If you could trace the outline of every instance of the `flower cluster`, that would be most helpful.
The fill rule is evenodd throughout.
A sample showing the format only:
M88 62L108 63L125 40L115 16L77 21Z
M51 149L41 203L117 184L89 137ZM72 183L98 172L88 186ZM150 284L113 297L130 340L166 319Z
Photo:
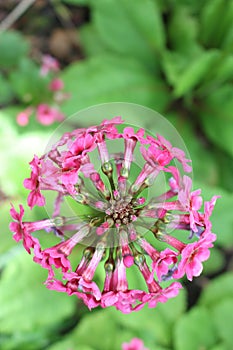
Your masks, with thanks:
M145 348L144 345L143 341L141 339L137 338L133 338L130 342L131 343L123 343L122 346L122 350L148 350L148 348Z
M170 298L175 297L182 287L180 282L176 281L186 275L190 281L202 272L202 262L209 258L209 248L213 247L216 235L211 232L210 217L218 196L213 197L209 202L202 203L201 190L191 191L192 181L188 174L192 169L182 150L174 147L160 135L153 137L146 134L145 130L124 126L121 117L116 117L110 120L105 120L99 125L67 132L60 139L46 154L39 158L35 156L31 163L31 176L24 181L24 186L29 189L28 204L30 208L46 205L45 191L54 191L56 195L53 213L50 218L35 222L23 222L24 209L21 205L19 214L12 205L11 214L14 220L9 226L16 240L22 240L26 251L34 253L34 261L48 270L47 288L79 297L89 308L113 306L125 313L141 309L146 303L150 307L155 307L158 302L164 303ZM78 208L86 208L87 214L77 213L71 217L61 214L68 199L70 203L78 203ZM130 270L135 274L140 274L145 288L134 289L129 285L127 276ZM36 237L32 234L40 229L52 234L53 242L51 246L42 248L39 232ZM143 164L141 168L135 167L135 153L138 148ZM165 181L165 191L159 191L160 185L156 183L161 173ZM109 148L112 143L117 152L110 153ZM160 192L155 196L154 187Z
M35 112L36 119L40 124L45 125L49 125L55 122L60 122L64 120L64 114L59 110L59 105L64 99L68 98L68 94L67 94L62 91L64 88L64 83L57 75L60 69L59 63L56 59L49 55L43 55L42 60L42 64L40 70L38 74L47 84L47 96L49 99L49 101L37 104L36 106L30 105L25 109L19 113L16 118L17 122L20 126L25 126L29 123L29 119ZM52 100L52 105L50 104Z

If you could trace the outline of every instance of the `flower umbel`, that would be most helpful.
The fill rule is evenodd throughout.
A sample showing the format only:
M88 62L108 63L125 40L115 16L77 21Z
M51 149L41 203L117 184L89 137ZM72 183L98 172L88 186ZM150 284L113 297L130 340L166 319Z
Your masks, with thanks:
M28 204L31 209L36 205L43 206L46 202L45 191L55 191L54 211L51 218L35 222L23 222L24 209L21 205L19 215L12 206L11 213L14 222L10 226L16 240L22 240L25 248L29 253L33 252L35 262L48 270L47 287L70 295L74 294L84 302L89 308L114 306L125 314L140 309L147 303L149 307L155 307L158 302L164 302L177 295L182 285L175 280L186 275L189 280L202 273L202 262L209 258L209 250L217 237L211 231L210 216L218 197L214 196L210 202L205 202L201 212L202 203L201 190L191 192L192 182L186 173L191 171L190 160L186 159L184 152L174 147L162 136L153 137L147 135L144 129L124 128L121 117L116 117L111 120L104 120L100 125L76 130L64 134L50 150L39 159L36 155L30 163L32 176L24 181L25 187L31 190L28 199ZM130 269L136 269L145 283L143 289L135 289L129 285L127 276ZM39 232L35 238L33 232L45 230L51 237L51 246L44 246ZM63 215L64 205L68 203L77 207L75 214L71 216ZM157 194L153 191L163 187L155 185L162 173L167 188ZM135 153L139 149L143 164L140 171L134 164ZM110 153L111 144L118 142L117 152ZM100 282L101 268L105 275L104 280ZM184 174L182 177L179 167Z

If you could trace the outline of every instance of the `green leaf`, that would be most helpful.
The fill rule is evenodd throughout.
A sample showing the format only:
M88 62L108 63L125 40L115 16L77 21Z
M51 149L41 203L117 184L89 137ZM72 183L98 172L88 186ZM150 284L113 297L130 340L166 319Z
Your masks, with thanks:
M215 49L201 53L191 61L183 72L181 72L179 79L177 79L174 89L174 96L177 98L183 96L191 91L198 85L202 82L208 72L213 68L216 61L218 57L218 53Z
M184 314L181 318L176 321L174 332L174 338L175 350L187 350L208 349L216 343L216 335L214 327L212 320L209 316L208 310L203 307L194 307L188 313Z
M227 35L228 31L232 29L233 13L233 3L225 0L208 0L201 13L200 22L200 38L202 42L205 45L209 47L221 47L222 42L224 42L224 37ZM218 24L216 27L216 22Z
M206 184L210 186L216 186L219 182L219 170L218 165L216 160L217 158L214 152L207 147L203 144L202 140L192 124L189 119L182 116L175 112L170 112L166 114L166 116L170 122L171 122L182 137L185 143L188 152L187 157L192 160L193 173L195 181L202 181L202 188ZM199 155L202 154L202 157Z
M213 79L217 82L215 83L221 84L229 81L230 82L232 81L233 77L233 55L225 55L225 54L223 51L218 63L216 66L214 71L213 72Z
M72 337L68 336L67 339L59 342L57 342L53 345L45 349L48 350L68 350L75 349L75 348L79 350L95 350L96 348L91 347L87 345L81 345L77 342L76 344L73 342Z
M200 121L208 137L215 143L224 150L232 157L233 155L232 139L233 131L233 116L232 112L233 108L233 90L231 84L226 84L220 88L215 90L208 94L205 99L205 103L199 109L199 113Z
M165 51L162 56L161 64L167 80L170 85L174 87L176 85L181 73L187 67L188 61L188 57L179 53L171 51Z
M13 89L17 97L24 103L37 104L42 102L46 103L52 95L48 88L48 81L47 77L42 77L39 73L39 69L33 61L25 58L25 59L21 60L18 69L12 72L9 77L12 85L12 89Z
M172 49L186 55L194 52L199 49L197 44L198 24L198 18L190 14L188 7L175 5L173 10L171 14L171 18L168 24L168 38L170 45Z
M140 336L144 335L148 341L148 345L157 344L161 346L168 347L172 347L172 330L174 325L184 312L186 308L186 295L183 289L176 298L168 300L165 304L158 304L155 309L150 309L146 307L143 309L133 314L129 314L125 315L118 313L116 314L117 320L122 326L126 327L134 332L138 332Z
M215 151L216 157L216 158L218 161L219 172L220 178L219 185L223 187L225 189L230 192L233 192L233 183L232 179L233 167L233 157L230 156L225 152L219 149Z
M108 48L99 35L96 35L96 29L93 23L91 22L81 27L79 31L80 39L82 46L82 47L84 51L87 56L92 56L102 54L109 50L108 49Z
M232 286L233 276L233 272L228 272L214 279L207 285L203 291L199 300L199 304L211 308L218 304L219 301L229 298L233 298L233 290Z
M228 33L224 36L223 41L221 46L223 50L227 52L231 52L232 51L233 41L233 27L231 27L228 31Z
M27 55L29 50L29 46L27 40L26 42L25 37L18 32L14 31L7 31L0 33L0 53L1 51L0 60L0 64L1 68L9 68L17 65L23 57Z
M105 56L92 57L84 62L74 64L65 69L62 75L67 91L71 93L71 98L64 102L62 106L63 110L68 116L82 109L96 104L110 102L128 102L140 104L154 108L160 112L164 110L171 98L165 85L162 80L156 79L149 73L145 69L143 65L132 59L124 59L119 57Z
M210 349L213 350L231 350L231 346L230 348L226 343L221 343L217 345Z
M23 180L27 177L29 177L30 168L28 163L33 158L34 154L41 154L46 147L50 134L49 132L41 131L31 131L26 134L19 135L16 129L16 116L19 112L19 108L7 108L0 111L0 122L1 126L0 131L0 149L5 151L0 153L0 162L5 165L0 168L0 183L4 188L5 193L15 198L20 194L25 198L29 191L23 188ZM13 159L15 161L9 161L9 159Z
M155 1L149 0L144 0L142 3L141 0L118 0L120 1L110 0L108 1L102 0L92 2L93 13L92 16L96 30L102 40L109 48L109 50L122 55L135 57L151 68L156 66L156 60L155 53L162 51L165 45L165 37L162 18Z
M80 322L74 331L69 335L68 339L71 343L73 347L78 346L78 348L84 346L92 348L96 350L117 350L121 348L121 344L127 339L130 339L134 337L134 333L126 329L122 329L116 322L116 317L114 317L114 314L111 309L103 309L103 310L95 312L84 317ZM91 330L91 336L89 335Z
M6 80L0 72L0 104L5 104L10 102L13 96L11 87L7 79Z
M233 337L232 333L233 315L233 296L232 298L221 300L217 303L213 309L212 314L212 318L214 323L217 330L217 332L221 340L228 344L229 348L232 346Z
M217 200L211 219L212 225L213 223L212 231L217 234L217 244L226 248L233 246L233 234L232 236L233 219L231 211L233 204L233 195L219 187L211 187L198 181L194 181L194 188L202 188L202 195L205 201L209 201L213 195L219 195L222 197Z
M73 314L76 301L75 297L68 297L67 295L46 289L43 283L46 278L47 272L39 266L32 262L32 258L26 252L19 249L19 253L10 261L3 271L0 283L0 301L1 305L0 322L1 332L14 336L16 331L20 336L32 333L43 333L48 334L52 327L63 321Z
M210 257L204 264L204 273L207 274L213 274L219 271L224 267L225 263L225 259L223 254L219 249L215 248L214 247L211 251Z

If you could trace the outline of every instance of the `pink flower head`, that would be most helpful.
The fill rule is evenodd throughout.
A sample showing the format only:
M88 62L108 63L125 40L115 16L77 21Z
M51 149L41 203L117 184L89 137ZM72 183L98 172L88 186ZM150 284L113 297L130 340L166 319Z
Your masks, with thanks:
M36 110L36 117L39 122L44 125L50 125L56 121L62 121L64 120L64 116L58 109L54 107L50 107L49 105L45 104L39 104Z
M196 224L196 221L198 221L198 211L201 207L203 201L201 195L201 189L191 192L192 184L192 179L185 175L183 178L183 187L180 191L178 195L178 199L181 205L185 208L190 211L190 226L193 231L196 232L198 231Z
M16 240L22 240L25 248L29 252L33 250L34 256L33 260L48 271L47 288L79 297L90 310L99 306L103 308L112 306L124 314L142 309L146 303L150 307L155 307L159 302L163 303L177 295L182 286L175 280L186 275L189 280L202 273L202 262L208 259L211 248L216 237L211 231L211 216L217 197L216 195L202 207L201 190L192 191L192 180L185 173L190 170L183 152L174 147L161 136L153 137L147 135L145 129L123 128L118 126L123 123L121 117L116 117L110 120L105 120L99 125L67 132L41 157L34 156L30 164L32 174L24 182L24 186L29 189L28 204L31 209L35 205L41 206L45 204L44 191L55 191L52 218L31 222L23 221L24 210L21 205L19 214L12 207L10 212L14 222L9 225ZM143 286L131 285L128 271L141 275L145 282ZM42 250L40 243L44 236L39 234L42 229L54 238L47 241L46 248ZM139 340L134 340L129 345L124 345L126 349L145 349ZM143 163L140 170L134 163L136 149L141 153ZM165 180L164 186L153 186L159 173ZM184 177L174 165L176 159L183 165ZM69 216L66 201L71 205L73 215ZM46 114L47 106L41 106L42 112ZM146 238L150 230L150 243ZM165 287L163 281L170 281ZM39 240L32 235L36 232ZM159 191L154 195L154 187Z
M58 72L60 68L60 66L58 60L50 55L43 55L42 58L42 64L41 68L40 73L42 76L46 76L49 72Z
M18 214L12 204L12 206L10 210L11 215L15 222L11 222L9 226L10 230L14 233L13 237L17 242L22 240L23 242L24 247L29 254L30 254L30 248L34 249L36 246L39 247L39 243L38 240L30 235L30 232L28 232L26 227L22 221L24 213L24 209L22 205L19 205L20 211Z
M33 113L33 108L31 107L26 108L24 111L23 111L18 114L17 114L16 118L17 122L20 126L25 126L29 123L29 119L32 113Z
M39 187L40 167L41 162L40 162L39 158L35 155L33 159L30 163L31 169L32 169L31 176L30 178L24 180L24 187L31 190L31 191L28 197L28 204L31 209L36 205L41 206L45 205L45 199L43 195L42 195Z
M202 262L208 260L210 253L209 248L213 248L213 243L216 239L216 235L212 233L208 233L199 239L199 241L186 245L184 249L181 252L181 260L177 272L173 273L175 278L181 278L186 274L188 279L192 282L193 277L199 276L203 269Z
M122 346L122 350L148 350L147 347L146 349L142 340L138 338L134 338L129 342L131 343L123 343Z
M192 167L186 163L188 163L192 161L188 159L186 159L184 151L178 148L172 146L170 142L167 140L161 135L157 135L157 139L156 144L163 150L168 152L172 158L175 158L181 163L183 167L186 172L190 172L192 169ZM151 138L149 137L148 137L149 139Z
M62 80L58 78L54 78L50 83L49 85L49 89L52 91L58 91L63 89L64 88L64 84Z
M152 273L150 277L150 281L155 272L156 272L159 282L160 281L168 274L170 266L174 266L177 262L177 252L173 251L168 248L167 248L160 252L160 256L152 262Z

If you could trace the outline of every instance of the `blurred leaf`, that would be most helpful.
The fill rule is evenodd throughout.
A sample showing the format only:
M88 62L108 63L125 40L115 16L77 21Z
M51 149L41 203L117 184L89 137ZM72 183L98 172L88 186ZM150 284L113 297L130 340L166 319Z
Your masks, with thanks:
M125 56L131 56L136 57L145 64L150 67L155 67L156 60L155 53L161 51L165 45L165 37L162 19L158 8L156 2L149 0L144 0L142 3L141 0L118 0L120 1L110 0L108 1L102 0L97 1L92 1L93 15L93 21L97 31L102 40L109 48L109 50Z
M188 58L184 55L173 51L165 51L162 56L162 58L161 62L164 73L169 84L174 87L177 83L178 78L179 80L180 73L184 71L184 70L187 66L188 62Z
M213 225L212 231L217 234L217 243L221 246L228 248L233 246L233 234L232 236L233 220L232 213L231 209L233 205L233 195L222 189L218 187L210 187L198 181L194 181L194 188L202 188L202 195L205 201L209 201L213 195L219 195L222 197L218 199L212 215L211 217L211 221Z
M228 272L212 280L204 289L199 300L199 304L207 307L211 307L211 308L218 304L218 302L228 298L232 298L233 296L233 290L232 286L233 276L233 272Z
M220 46L228 32L232 28L233 16L233 2L225 0L210 0L206 2L206 3L201 13L200 24L200 39L206 46L211 47L216 47ZM216 22L218 24L216 27Z
M233 183L232 179L233 167L233 157L229 156L229 154L218 149L215 153L218 161L220 185L228 191L233 193Z
M87 345L80 345L77 341L76 345L72 340L70 340L68 336L68 340L63 341L56 343L50 347L46 348L46 350L68 350L75 349L75 347L79 350L95 350L96 348L91 347Z
M167 344L171 341L170 330L172 326L184 311L185 307L185 294L183 290L178 297L170 300L165 304L157 305L156 310L145 308L132 314L124 314L112 308L95 311L83 318L78 325L64 340L64 348L61 344L61 349L68 350L68 346L80 349L84 346L92 348L96 350L120 350L122 342L128 342L134 337L139 337L145 342L145 346L151 349L155 348L161 350L163 350L162 344ZM53 346L48 350L59 349L59 343L58 342L58 347ZM91 331L91 338L90 335L90 329Z
M21 194L24 198L28 194L28 190L24 189L23 184L23 180L27 177L29 177L30 169L29 164L35 153L42 154L48 141L50 135L49 130L46 132L32 131L25 134L19 135L16 128L16 116L19 112L19 108L7 108L0 111L0 122L1 126L0 131L0 149L5 151L0 152L0 162L5 165L0 168L0 184L4 187L4 191L9 195L15 198ZM14 161L9 161L10 158Z
M177 98L182 96L193 90L204 78L207 73L213 68L216 61L218 57L218 52L215 50L212 50L201 53L190 62L184 70L183 72L180 72L180 75L175 84L174 89L174 96Z
M35 350L44 349L47 344L48 346L49 340L50 339L46 339L46 335L40 332L36 332L32 334L30 333L25 333L23 334L16 331L12 334L1 334L0 332L0 346L1 350Z
M223 39L221 46L223 50L230 52L232 52L233 40L233 27L231 26L226 34Z
M212 274L216 273L222 269L224 267L225 263L225 259L223 254L219 249L215 248L214 247L211 251L210 257L204 264L204 273L207 274Z
M170 98L168 91L164 83L160 79L155 80L145 69L142 65L132 59L125 59L115 56L98 56L80 63L76 63L65 69L62 75L66 88L71 94L71 98L63 103L62 109L68 116L82 109L99 103L114 102L128 102L141 104L146 106L153 107L159 111L163 111L169 102Z
M15 335L27 335L35 333L43 333L48 334L54 326L72 315L76 299L55 291L49 291L43 284L46 278L47 273L39 266L32 262L32 258L24 251L20 251L8 264L3 271L0 283L0 301L1 305L0 322L0 328L2 333L9 334L17 339Z
M233 116L232 112L233 108L233 90L231 84L226 84L220 88L213 91L205 97L205 103L199 109L200 121L207 135L210 139L224 150L231 156L233 156L232 138L233 132Z
M42 102L46 103L52 95L48 88L48 81L47 77L40 76L39 72L39 68L32 60L24 58L26 59L21 60L18 69L12 72L9 77L12 85L12 88L17 96L20 100L20 101L24 103L28 103L37 104Z
M171 14L171 18L168 24L168 37L169 43L172 49L181 53L184 54L196 52L198 49L197 40L196 42L198 31L198 18L191 15L188 8L189 7L176 5L173 10Z
M79 31L80 38L82 46L82 47L87 56L92 56L102 54L108 51L108 46L103 42L102 38L98 35L96 35L96 29L93 23L91 22L81 27Z
M92 348L96 350L116 350L120 349L123 341L130 339L134 337L134 333L126 329L122 329L116 322L116 317L114 317L111 309L103 309L103 310L92 313L82 318L82 319L76 328L70 334L66 339L71 343L73 347L77 347L82 349L84 346Z
M231 346L230 348L227 344L223 343L220 343L222 344L219 344L211 348L211 350L231 350Z
M12 90L10 85L7 79L3 77L3 76L0 72L0 104L4 104L9 103L12 98Z
M146 307L138 312L132 314L128 314L124 315L120 313L116 314L117 320L119 322L125 327L126 327L134 332L138 332L140 338L144 335L147 340L149 345L152 344L159 344L160 346L171 347L172 345L172 330L174 325L184 312L186 308L186 295L183 289L176 298L168 300L167 302L163 304L159 303L156 307L156 309L150 309Z
M209 312L203 307L194 307L188 313L184 314L181 318L176 321L175 327L174 338L175 350L187 350L208 349L216 343L216 335L214 327L212 320L209 316Z
M233 298L228 298L230 299L219 300L219 302L214 306L213 311L212 318L214 323L217 330L217 332L221 340L225 341L226 344L228 344L230 350L230 346L232 346L233 342L232 326L233 324Z
M193 174L195 181L201 181L202 185L206 184L210 186L216 186L219 181L219 170L218 165L216 161L216 154L212 150L212 148L207 147L205 143L203 143L202 135L199 135L192 122L189 118L182 116L175 112L170 112L165 114L168 119L174 126L180 135L183 139L187 148L186 153L188 152L187 157L192 160ZM202 157L199 157L201 153Z
M18 32L14 31L6 31L1 33L0 34L0 53L1 51L0 60L0 67L3 68L9 68L18 64L22 58L28 54L29 48L28 42L24 39L26 38Z
M217 84L228 82L228 81L231 82L233 78L233 55L225 55L223 51L222 54L219 58L219 63L218 61L215 68L213 71L213 79L215 80Z

